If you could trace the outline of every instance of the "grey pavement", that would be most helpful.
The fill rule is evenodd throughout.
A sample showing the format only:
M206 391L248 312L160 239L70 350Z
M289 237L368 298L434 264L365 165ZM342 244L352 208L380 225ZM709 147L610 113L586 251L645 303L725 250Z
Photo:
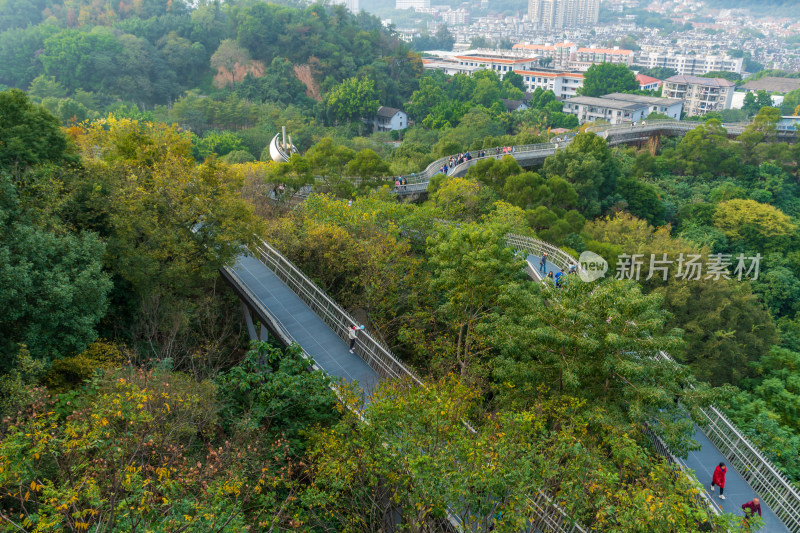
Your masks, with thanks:
M254 257L240 256L232 269L239 281L252 292L260 303L273 317L281 323L291 336L316 363L320 367L333 376L342 378L349 383L357 382L367 399L373 387L378 383L378 375L366 362L357 355L349 353L349 344L343 340L326 324L270 269Z

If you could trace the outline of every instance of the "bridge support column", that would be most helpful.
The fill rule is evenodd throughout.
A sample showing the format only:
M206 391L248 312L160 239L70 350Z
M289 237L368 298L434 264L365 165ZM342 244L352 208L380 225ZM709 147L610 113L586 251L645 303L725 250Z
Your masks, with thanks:
M260 330L258 333L256 330L251 310L243 300L241 303L243 313L247 327L249 336L251 340L267 341L269 337L269 333L266 327L262 324L260 324Z

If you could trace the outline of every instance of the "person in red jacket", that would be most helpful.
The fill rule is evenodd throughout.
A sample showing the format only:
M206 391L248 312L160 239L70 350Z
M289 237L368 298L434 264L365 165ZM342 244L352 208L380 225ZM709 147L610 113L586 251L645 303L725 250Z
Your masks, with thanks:
M720 499L724 500L726 498L724 495L725 479L727 471L727 468L724 462L720 462L718 466L715 469L713 473L711 485L711 489L712 493L717 485L720 489Z

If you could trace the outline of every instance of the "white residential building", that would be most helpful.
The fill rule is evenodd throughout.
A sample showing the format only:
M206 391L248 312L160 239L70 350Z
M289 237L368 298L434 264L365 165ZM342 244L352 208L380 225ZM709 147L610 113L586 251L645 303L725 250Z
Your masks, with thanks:
M533 44L521 43L513 45L513 50L523 51L535 54L544 58L552 58L551 68L566 68L569 62L577 50L577 46L573 43L562 43L551 44Z
M458 61L460 66L467 67L476 67L494 70L503 73L511 71L516 71L530 69L538 64L538 56L513 54L514 53L505 53L499 51L479 52L470 52L455 56L454 59Z
M683 100L686 114L692 116L702 115L710 111L718 111L731 108L735 84L725 78L707 78L685 75L676 75L665 80L662 92L662 96L666 98L677 98Z
M741 74L743 70L743 58L730 58L725 55L679 54L671 52L662 52L640 52L635 61L635 65L647 68L663 67L676 70L679 75L690 75L699 76L711 72L730 72Z
M628 66L632 66L634 59L634 53L630 50L626 50L615 47L610 49L581 47L575 53L569 64L570 70L577 70L586 71L592 65L606 62L611 63L624 64Z
M543 71L539 70L533 71L520 70L515 72L523 77L523 81L528 92L533 92L536 88L540 88L544 90L552 90L558 100L564 100L576 96L578 89L583 86L584 76L580 73Z
M562 107L563 112L577 116L580 123L582 124L601 120L613 125L645 120L652 112L664 114L672 118L679 119L681 114L682 101L675 99L668 99L618 93L614 93L597 98L581 96L565 100Z
M559 29L567 27L576 27L595 24L598 22L600 0L529 0L528 11L531 22L540 29Z
M399 10L407 9L412 8L430 8L430 0L396 0L395 8Z
M367 125L372 125L374 132L397 130L408 128L408 115L403 111L398 109L385 106L380 106L373 118L364 120Z

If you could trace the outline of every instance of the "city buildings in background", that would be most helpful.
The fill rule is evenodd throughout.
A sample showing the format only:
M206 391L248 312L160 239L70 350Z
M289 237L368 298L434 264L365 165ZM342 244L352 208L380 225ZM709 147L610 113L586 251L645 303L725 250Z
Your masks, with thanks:
M540 29L553 29L571 27L575 27L598 23L600 0L529 0L528 9L528 15L531 22Z
M581 124L598 121L603 121L613 125L625 123L639 122L645 119L652 113L660 113L677 120L681 118L682 104L681 99L670 99L627 94L623 93L614 93L598 97L588 97L580 96L564 100L562 111L566 114L571 114L576 116Z
M551 44L537 44L519 43L513 45L513 50L523 50L534 53L543 58L551 58L550 66L554 68L566 68L577 50L577 45L573 43L562 43Z
M359 13L360 7L359 0L331 0L330 4L339 5L343 5L350 11L354 13Z
M396 0L395 5L395 9L401 10L413 8L431 8L430 0Z
M636 55L635 65L644 68L650 68L661 67L675 70L680 75L700 76L709 72L730 72L742 75L743 69L743 58L732 58L722 54L711 54L677 53L673 50L660 50L658 51L643 51Z
M527 91L532 92L537 88L553 91L559 100L575 96L579 88L583 86L584 75L582 73L541 67L542 57L525 48L516 48L512 50L491 49L487 50L472 50L460 52L430 51L423 59L423 68L441 70L447 74L470 74L478 70L489 69L497 71L501 77L512 70L521 76Z
M735 84L725 78L705 78L687 75L676 75L665 80L662 94L663 98L679 99L683 101L685 110L687 116L703 115L711 111L719 111L731 108Z

